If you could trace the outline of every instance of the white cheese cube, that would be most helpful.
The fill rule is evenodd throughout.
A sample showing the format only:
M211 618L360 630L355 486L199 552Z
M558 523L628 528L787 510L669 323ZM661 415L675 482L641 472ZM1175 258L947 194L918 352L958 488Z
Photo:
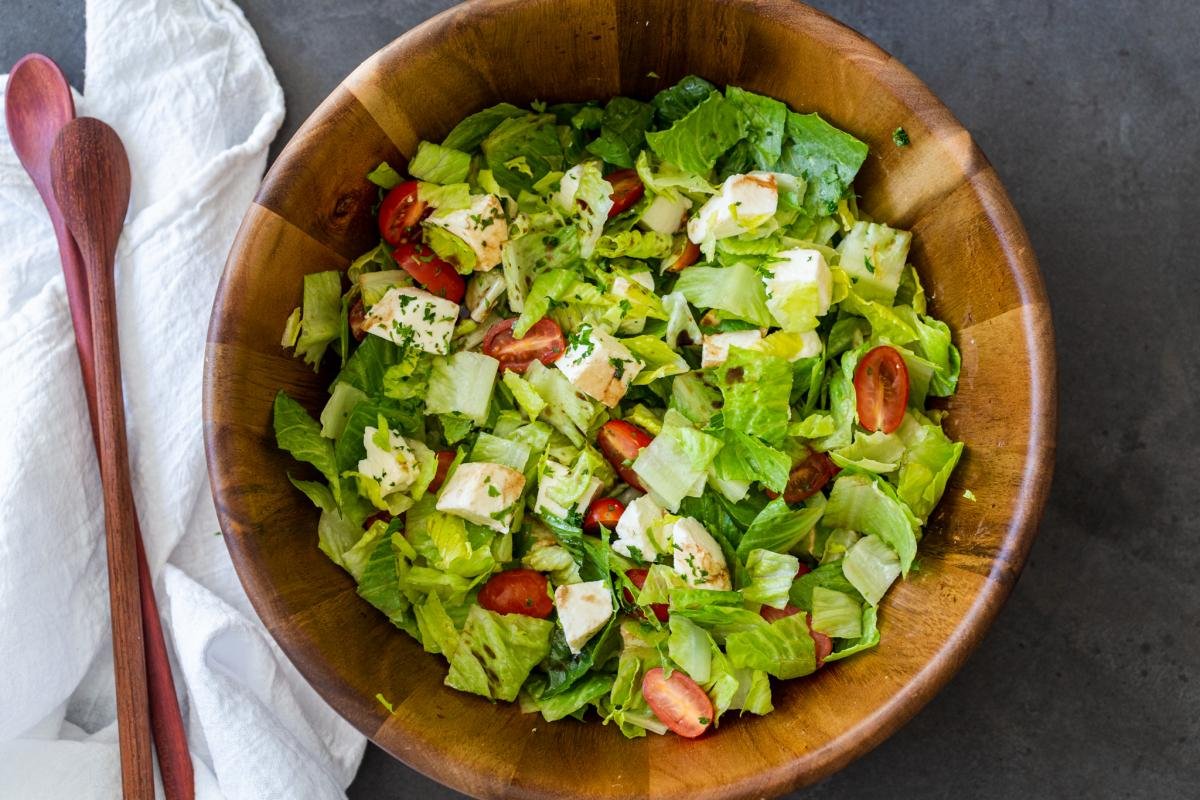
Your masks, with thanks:
M832 274L822 254L814 249L797 248L779 252L768 266L772 276L764 279L768 308L785 329L795 330L799 327L814 325L816 317L824 316L830 309L832 297Z
M736 347L747 349L755 349L764 336L758 329L705 335L702 340L702 368L708 368L718 366L728 360L730 347Z
M520 472L504 465L482 462L460 464L443 488L436 504L436 509L503 533L508 533L525 484L525 476Z
M691 587L729 591L733 586L725 558L719 545L699 521L690 517L684 517L669 525L669 534L673 544L673 567Z
M585 324L576 332L568 337L568 347L555 364L578 390L609 407L614 407L626 393L630 384L644 365L619 341L609 334Z
M776 213L778 201L778 188L775 173L755 171L750 173L733 175L726 179L720 193L709 199L688 223L688 236L693 243L699 244L709 239L721 239L739 235L759 226Z
M618 538L612 545L614 550L625 556L646 561L653 561L666 549L654 538L657 532L661 537L661 532L654 529L665 515L665 510L648 495L642 495L628 505L618 521L615 530Z
M394 492L407 490L416 480L419 469L418 461L414 451L403 437L390 429L383 431L368 425L364 430L363 441L366 451L366 457L358 462L357 471L376 480L380 487L380 495L385 496Z
M540 514L547 513L562 519L568 519L571 509L583 515L593 500L603 487L603 483L599 478L591 477L584 491L569 510L556 500L553 495L560 494L564 483L570 479L571 468L549 459L543 465L538 481L538 492L533 512Z
M460 238L475 254L477 259L475 267L476 271L487 271L501 263L501 249L509 237L508 225L500 200L492 194L471 196L471 204L468 208L449 211L437 210L425 220L425 224L436 226Z
M390 288L378 302L370 307L364 321L364 331L403 346L413 344L423 351L438 354L448 354L450 341L458 318L459 308L458 304L420 289L410 286Z
M659 194L648 205L642 214L639 223L642 227L663 235L673 235L679 230L687 213L693 205L691 200L681 194L674 200L665 195Z
M611 592L601 580L562 585L555 588L554 601L568 646L572 653L578 654L589 639L605 625L613 614L613 601Z

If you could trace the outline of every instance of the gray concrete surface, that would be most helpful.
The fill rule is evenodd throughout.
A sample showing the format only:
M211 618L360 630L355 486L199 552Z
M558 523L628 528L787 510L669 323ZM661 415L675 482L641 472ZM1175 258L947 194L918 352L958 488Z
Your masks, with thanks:
M1011 600L980 650L939 697L879 749L795 798L873 800L991 798L1179 798L1200 796L1200 513L1200 407L1200 267L1200 5L1190 0L980 0L968 4L953 0L820 0L815 4L876 40L923 78L971 130L1004 180L1033 237L1053 303L1060 355L1060 429L1058 469L1040 537ZM241 0L285 88L289 111L277 148L336 83L373 50L448 4L431 0ZM60 60L78 86L83 64L82 1L0 0L0 71L29 49L39 49ZM356 800L459 797L371 748L349 795Z

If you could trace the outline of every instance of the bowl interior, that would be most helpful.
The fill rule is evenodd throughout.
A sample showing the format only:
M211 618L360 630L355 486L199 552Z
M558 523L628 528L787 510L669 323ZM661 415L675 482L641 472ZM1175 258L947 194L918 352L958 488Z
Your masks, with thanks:
M384 749L440 781L477 796L690 797L762 796L816 780L874 746L913 714L946 682L982 636L1022 567L1049 484L1054 430L1053 345L1048 306L1026 234L989 164L954 118L912 74L872 43L816 11L786 0L527 0L467 3L406 34L360 66L316 111L278 158L242 225L216 300L207 354L204 410L209 467L222 528L241 579L260 616L295 664L336 709ZM446 668L356 595L353 581L315 548L316 511L285 479L297 466L273 444L270 404L280 388L319 412L327 382L278 346L284 319L299 302L303 274L344 267L377 240L370 211L376 193L363 176L383 159L402 165L422 138L439 140L462 116L494 102L648 96L689 73L775 96L799 111L815 111L869 143L872 152L856 184L865 211L914 233L913 255L937 315L950 325L964 357L959 393L948 402L947 430L969 446L921 545L918 569L891 590L881 609L881 646L805 679L774 685L775 714L725 722L717 735L693 742L669 736L627 741L613 728L567 721L555 723L443 687ZM907 130L912 146L898 149L890 138L897 125Z

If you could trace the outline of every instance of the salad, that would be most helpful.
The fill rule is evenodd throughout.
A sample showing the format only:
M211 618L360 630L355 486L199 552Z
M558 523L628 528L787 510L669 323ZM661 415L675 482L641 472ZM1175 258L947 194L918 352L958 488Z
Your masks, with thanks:
M281 391L274 406L278 446L315 468L312 479L289 478L319 509L318 546L357 581L359 594L448 666L446 685L553 719L597 717L632 738L651 732L697 737L731 713L770 713L772 681L799 678L880 642L879 605L890 586L913 568L922 531L962 453L927 402L954 393L961 363L947 326L929 315L919 275L907 261L911 235L870 218L857 207L852 182L869 148L815 114L798 114L773 98L688 77L645 102L631 98L519 108L504 102L466 117L441 143L422 141L404 172L385 162L364 178L379 186L379 243L347 268L305 276L302 304L287 321L282 343L315 368L336 368L319 420Z

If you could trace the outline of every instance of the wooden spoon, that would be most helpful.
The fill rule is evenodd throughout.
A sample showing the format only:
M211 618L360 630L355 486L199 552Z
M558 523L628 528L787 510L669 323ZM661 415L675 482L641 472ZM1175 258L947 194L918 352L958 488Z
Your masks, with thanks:
M116 301L113 277L115 253L128 205L131 187L128 159L120 139L109 126L93 118L79 118L64 125L51 151L51 174L54 194L69 229L79 247L87 274L94 346L100 447L98 451L104 497L118 725L124 800L154 800L154 790L148 703L136 555L136 516L130 482L117 330Z
M54 197L50 172L50 152L61 128L76 117L70 87L57 64L42 54L25 55L11 70L6 91L5 108L8 131L14 150L42 197L57 238L94 440L98 454L100 442L97 413L94 354L86 275L81 257ZM136 537L141 610L152 729L166 800L192 800L194 793L193 769L141 533L138 529Z

